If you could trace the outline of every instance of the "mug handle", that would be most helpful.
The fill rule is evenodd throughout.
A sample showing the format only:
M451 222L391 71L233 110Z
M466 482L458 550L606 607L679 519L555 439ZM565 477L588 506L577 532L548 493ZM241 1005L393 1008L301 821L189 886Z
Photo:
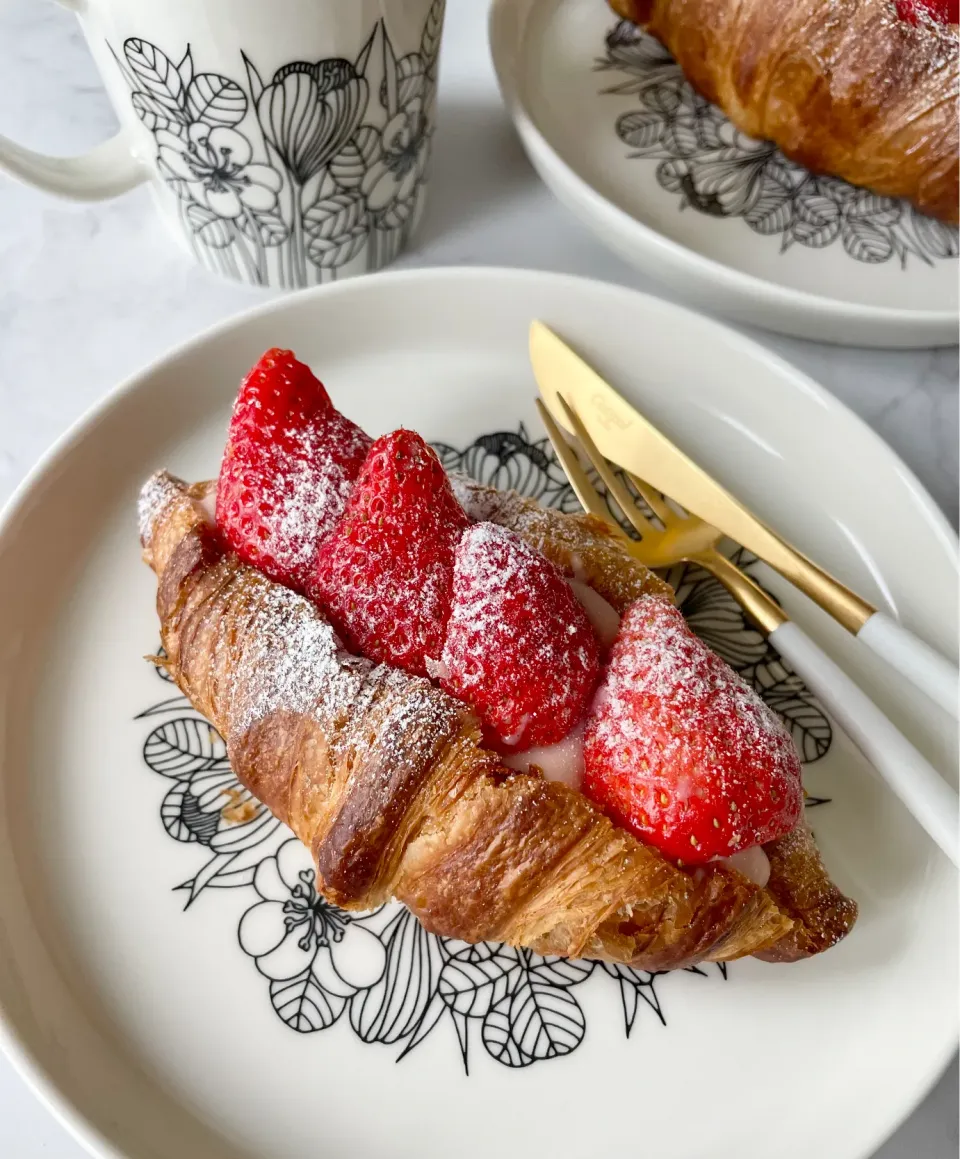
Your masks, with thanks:
M102 200L120 194L149 179L151 172L148 166L136 157L133 151L133 133L128 129L122 129L115 136L86 153L76 157L53 157L28 149L0 135L0 170L28 184L49 192L82 201ZM58 0L63 6L79 13L84 6L84 0Z

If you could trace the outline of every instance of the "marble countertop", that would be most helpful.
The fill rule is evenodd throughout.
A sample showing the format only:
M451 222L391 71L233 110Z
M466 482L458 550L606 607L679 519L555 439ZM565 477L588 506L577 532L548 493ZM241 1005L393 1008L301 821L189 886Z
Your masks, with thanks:
M170 244L142 188L114 201L94 206L64 203L0 178L0 505L50 443L112 385L204 327L262 300L262 293L216 280L194 267ZM487 52L484 5L475 0L449 0L431 200L419 242L401 265L483 264L525 266L585 275L664 293L600 246L543 188L527 162L499 100ZM830 347L758 332L754 335L825 385L889 442L918 476L955 526L958 518L958 350L887 352ZM0 132L53 153L77 153L107 137L117 126L75 21L69 13L39 0L3 0L0 4L0 67L5 77ZM78 1159L82 1152L0 1057L0 1154L17 1159ZM958 1153L958 1073L955 1061L928 1099L879 1152L875 1159L945 1159Z

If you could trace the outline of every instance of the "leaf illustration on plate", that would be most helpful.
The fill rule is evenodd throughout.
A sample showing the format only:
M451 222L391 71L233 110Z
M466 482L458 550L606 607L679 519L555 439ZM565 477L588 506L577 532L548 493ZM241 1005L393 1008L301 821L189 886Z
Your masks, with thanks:
M845 225L843 231L843 247L850 255L860 261L871 264L879 264L889 259L895 250L889 233L864 220L850 220Z
M933 218L922 215L915 209L911 209L911 224L922 247L935 258L956 258L960 252L957 229L946 225Z
M189 781L178 781L167 793L161 805L161 819L167 833L175 840L182 842L196 842L208 846L218 830L219 818L217 812L204 812Z
M343 192L334 194L313 205L304 215L304 230L308 238L307 253L313 263L322 268L334 268L344 265L357 255L367 240L366 207L365 199L359 193Z
M667 123L663 115L655 110L641 109L624 114L617 120L616 131L621 140L632 148L643 153L660 145Z
M147 765L156 773L176 779L187 779L199 771L209 769L227 760L226 747L218 732L206 722L190 717L185 717L162 723L150 733L143 747L143 758Z
M694 155L700 147L699 137L695 121L691 118L679 117L663 125L660 134L660 139L666 151L667 157L675 157L684 158Z
M532 979L555 986L566 987L578 985L591 976L596 962L582 959L571 959L553 956L539 958L534 955L528 968Z
M788 229L793 219L794 211L792 186L767 172L763 178L759 195L753 206L745 212L744 217L753 229L758 233L765 236L779 235Z
M832 243L841 231L841 210L835 199L821 193L817 183L808 183L796 196L794 205L795 217L789 232L790 239L810 248L822 248Z
M185 95L186 105L193 121L202 121L208 124L233 127L243 120L247 111L247 97L238 84L226 77L215 73L200 73L191 81Z
M484 1019L481 1034L485 1048L497 1061L512 1067L527 1066L537 1061L560 1057L576 1050L583 1038L586 1027L582 1009L569 988L557 987L535 979L528 971L524 971L519 982L513 990L493 1006Z
M600 963L603 970L618 981L624 1018L625 1034L629 1038L634 1026L641 1000L654 1012L662 1025L666 1023L655 988L655 980L660 974L652 972L640 971L621 963Z
M150 716L159 715L176 710L192 708L189 701L185 696L178 695L159 702L138 714L134 719L142 719Z
M309 1033L329 1028L339 1019L346 1005L346 999L326 993L317 983L310 969L289 980L271 981L269 988L271 1002L275 1011L284 1023L299 1033Z
M180 61L176 66L177 71L181 79L182 86L186 90L192 82L194 74L194 66L190 44L188 44L183 56Z
M408 910L401 909L380 936L385 946L387 959L384 974L375 985L356 994L350 1004L350 1022L358 1036L365 1042L395 1043L410 1035L420 1024L434 994L443 963L438 938L427 932Z
M441 971L437 991L447 1007L458 1013L474 1017L483 1017L507 994L522 966L515 951L505 947L482 943L475 946L466 946L450 958Z
M123 51L129 66L146 92L162 105L171 110L182 110L184 103L184 94L182 78L171 60L159 49L149 42L138 38L129 38L124 42Z
M829 719L802 680L796 673L787 670L782 661L778 658L769 664L758 665L754 677L754 685L766 703L785 720L804 763L810 763L820 759L826 754L832 744L832 729Z
M669 578L677 590L680 608L694 632L714 651L732 667L738 670L760 662L769 650L764 636L747 623L743 609L719 582L698 568L687 565L676 580L671 574Z
M844 211L848 220L864 220L875 226L893 226L902 218L904 206L902 202L863 190L857 190L846 200Z

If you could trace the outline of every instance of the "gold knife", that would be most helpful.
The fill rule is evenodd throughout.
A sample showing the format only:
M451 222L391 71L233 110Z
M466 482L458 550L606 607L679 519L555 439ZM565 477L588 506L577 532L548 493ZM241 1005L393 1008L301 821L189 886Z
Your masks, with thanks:
M877 609L779 537L666 437L543 323L534 321L530 331L530 359L541 394L555 420L569 432L570 422L558 401L558 393L572 402L602 455L635 474L769 564L955 718L960 710L960 675L954 665L890 617Z

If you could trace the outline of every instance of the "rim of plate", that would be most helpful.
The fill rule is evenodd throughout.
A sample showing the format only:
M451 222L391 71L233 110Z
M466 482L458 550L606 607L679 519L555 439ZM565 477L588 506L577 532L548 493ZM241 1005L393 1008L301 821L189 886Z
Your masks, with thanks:
M710 317L634 289L580 276L509 267L452 266L381 272L372 279L365 277L311 288L252 307L208 327L154 359L111 389L68 427L40 457L0 510L0 541L37 486L50 474L62 456L90 434L101 417L125 398L145 388L157 370L172 359L185 357L217 338L246 326L250 321L285 312L291 305L322 304L327 297L361 296L386 284L397 286L426 281L465 283L473 281L551 282L572 292L600 297L650 299L698 325L723 332L727 342L731 340L819 401L827 411L853 423L860 435L888 457L893 468L908 487L941 546L956 557L959 539L944 515L915 474L871 427L847 406L809 376L755 340ZM3 998L0 994L0 1049L39 1101L95 1159L129 1159L90 1123L83 1110L64 1096L31 1049L6 1019ZM871 1159L877 1148L899 1128L927 1096L955 1055L957 1034L953 1032L919 1078L905 1106L881 1123L866 1149L848 1159ZM953 1022L960 1023L960 1010Z
M578 199L590 205L593 214L605 216L616 228L656 252L656 257L682 274L715 281L717 293L728 291L761 304L773 305L780 311L793 310L802 312L810 321L847 321L880 330L889 325L923 328L913 341L892 343L903 346L948 345L944 335L949 330L954 336L948 343L957 345L958 311L913 310L860 304L785 286L728 266L660 233L602 195L561 156L538 127L521 99L517 68L525 29L516 25L518 0L492 0L488 18L489 48L501 94L515 126L538 171L541 164L556 169ZM754 325L808 338L809 332L770 326L755 320ZM545 0L527 0L527 12ZM565 202L580 218L580 212ZM512 15L515 24L507 24Z

